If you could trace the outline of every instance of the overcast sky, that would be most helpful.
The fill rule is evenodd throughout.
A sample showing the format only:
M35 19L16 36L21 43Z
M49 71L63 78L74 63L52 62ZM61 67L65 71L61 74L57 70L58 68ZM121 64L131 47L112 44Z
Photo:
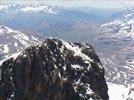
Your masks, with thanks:
M94 7L109 8L114 8L129 7L134 7L134 0L17 0L19 1L15 0L1 0L4 1L9 2L9 1L13 3L16 2L23 3L21 2L26 3L37 3L41 2L52 5L59 5L67 7L82 7L80 6L87 7Z

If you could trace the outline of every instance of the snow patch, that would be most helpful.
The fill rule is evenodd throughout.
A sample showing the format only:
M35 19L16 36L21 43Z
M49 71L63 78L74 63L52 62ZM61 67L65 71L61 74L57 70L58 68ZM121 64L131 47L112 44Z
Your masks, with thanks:
M79 69L83 69L83 67L79 65L71 65L73 69L74 67L75 70Z
M37 38L33 36L31 36L33 40L38 41L38 38Z
M4 51L2 52L7 53L9 52L9 48L7 44L5 45L4 46Z
M18 43L16 42L14 43L15 47L18 47Z
M13 58L15 60L21 52L17 52L19 53L15 53L10 56L9 56L4 59L0 61L0 65L2 65L2 63L8 59Z
M74 56L79 56L85 61L91 63L89 62L93 62L93 59L92 59L86 55L87 54L82 53L81 48L80 48L77 46L73 44L69 44L69 43L62 40L61 39L63 46L64 44L66 48L74 52Z

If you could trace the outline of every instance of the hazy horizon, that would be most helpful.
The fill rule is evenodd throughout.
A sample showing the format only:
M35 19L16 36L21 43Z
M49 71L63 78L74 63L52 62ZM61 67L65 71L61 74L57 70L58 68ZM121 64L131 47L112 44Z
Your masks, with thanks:
M93 0L83 0L85 1L81 0L63 0L65 1L61 0L33 0L29 1L23 0L11 0L13 1L8 0L4 1L6 0L2 0L1 3L22 3L26 4L37 3L42 3L52 5L57 5L65 7L87 7L102 8L129 8L134 7L134 0L126 0L128 1L124 0L116 0L118 1L112 0L98 0L100 1L96 0L92 1Z

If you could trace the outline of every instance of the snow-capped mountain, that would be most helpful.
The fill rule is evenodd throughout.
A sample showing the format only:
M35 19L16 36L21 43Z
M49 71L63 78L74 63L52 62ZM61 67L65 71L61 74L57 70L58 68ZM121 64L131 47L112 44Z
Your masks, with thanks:
M54 8L50 6L42 5L33 5L29 6L27 8L27 6L20 9L21 11L26 12L37 12L42 11L46 12L50 14L55 14L57 13L53 10Z
M21 31L14 30L5 26L1 25L0 28L0 60L5 58L11 55L11 54L16 53L25 48L32 45L36 45L41 42L41 39L38 38L40 38L38 34L25 33L19 32Z
M58 9L61 9L61 7L53 6L42 4L1 4L0 11L4 11L8 12L9 11L22 12L27 13L25 12L29 13L33 13L44 12L50 14L57 14L58 13Z
M129 10L123 11L125 12L121 15L123 16L118 17L115 19L111 21L104 24L102 24L100 28L104 30L103 32L108 33L106 34L110 35L120 38L124 38L129 37L134 38L134 9ZM109 34L110 33L112 34Z

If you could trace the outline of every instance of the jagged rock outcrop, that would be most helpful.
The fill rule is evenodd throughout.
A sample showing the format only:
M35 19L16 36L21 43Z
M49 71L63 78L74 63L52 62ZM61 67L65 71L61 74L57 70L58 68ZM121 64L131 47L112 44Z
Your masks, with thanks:
M104 69L98 57L95 53L94 49L88 44L84 43L68 43L62 40L54 39L46 39L45 42L38 46L34 47L30 47L25 50L15 59L11 58L3 62L1 66L1 70L0 91L0 100L6 100L10 98L10 100L90 100L91 98L94 100L108 100L108 95L107 91L108 91L107 85L105 81L104 74Z

